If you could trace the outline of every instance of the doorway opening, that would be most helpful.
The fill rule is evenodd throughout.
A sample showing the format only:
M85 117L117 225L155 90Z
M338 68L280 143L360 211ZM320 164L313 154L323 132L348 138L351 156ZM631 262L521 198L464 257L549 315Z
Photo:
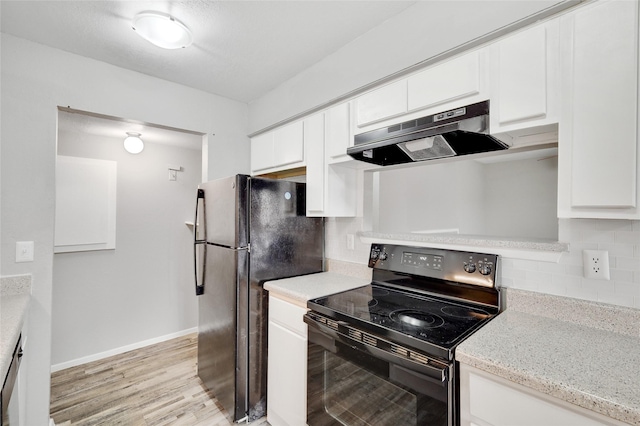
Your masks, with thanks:
M52 346L52 370L56 371L196 331L197 324L197 303L193 292L192 225L197 185L206 179L207 167L206 154L207 138L204 133L179 129L66 108L58 108L58 121L56 181L56 244L53 267ZM122 145L128 132L139 133L145 148L138 155L127 152ZM104 248L95 246L104 235L107 221L114 228L114 245ZM111 164L115 170L115 184L91 164ZM60 160L64 157L74 162L86 163L84 167L65 168ZM115 215L111 220L104 210L115 202Z

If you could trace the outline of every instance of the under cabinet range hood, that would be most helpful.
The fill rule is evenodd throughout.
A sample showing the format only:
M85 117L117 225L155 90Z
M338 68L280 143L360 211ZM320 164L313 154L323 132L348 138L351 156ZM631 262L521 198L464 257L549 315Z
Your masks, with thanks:
M356 135L354 139L354 147L348 148L347 153L354 159L383 166L414 162L507 149L508 145L489 135L489 100L401 123Z

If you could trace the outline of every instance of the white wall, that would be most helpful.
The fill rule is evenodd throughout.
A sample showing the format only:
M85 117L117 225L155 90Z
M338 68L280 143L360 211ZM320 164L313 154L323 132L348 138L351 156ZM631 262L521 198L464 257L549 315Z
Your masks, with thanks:
M206 133L209 138L209 178L249 171L249 144L247 139L248 107L244 104L47 47L8 35L1 34L1 95L2 184L1 275L32 273L32 302L29 315L28 341L23 365L27 370L27 425L44 425L48 422L51 354L51 332L54 196L57 106L68 106L72 108ZM35 262L18 264L14 263L15 242L35 240Z
M255 132L280 121L320 105L413 65L419 63L528 16L562 2L558 0L531 0L509 1L481 0L451 1L419 1L320 61L282 84L260 98L250 103L250 131Z
M640 221L621 220L563 219L559 221L559 241L569 243L569 252L563 253L558 263L501 258L498 284L501 286L552 294L630 307L640 308ZM356 236L355 250L347 249L345 234L364 230L362 218L329 218L326 223L326 257L366 265L368 260L370 245L361 243ZM607 281L587 279L583 277L582 266L582 253L584 249L608 250L610 256L611 280Z
M201 177L201 150L146 142L143 153L132 155L123 150L121 138L112 138L74 132L58 135L58 155L117 161L117 188L116 249L85 252L55 254L53 266L52 365L61 364L68 367L73 361L152 339L174 334L197 326L197 301L194 294L192 245L194 235L184 222L193 220L196 189ZM176 181L169 181L168 163L182 166Z
M543 159L536 158L484 163L477 161L461 159L457 161L437 164L424 164L420 166L379 172L379 207L378 224L371 230L386 233L402 233L428 231L458 230L460 234L498 236L513 238L541 238L558 240L557 199L557 157Z

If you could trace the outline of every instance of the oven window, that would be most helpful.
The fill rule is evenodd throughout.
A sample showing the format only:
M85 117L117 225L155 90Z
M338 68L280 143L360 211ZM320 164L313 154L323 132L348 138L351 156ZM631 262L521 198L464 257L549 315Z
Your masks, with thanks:
M340 343L336 341L336 353L326 350L320 345L309 344L308 405L308 424L312 426L337 425L357 426L378 425L432 425L436 426L448 424L448 383L426 382L422 378L417 380L412 372Z
M327 413L344 425L396 424L409 425L417 425L417 396L390 382L385 380L366 370L329 352L325 352L325 375L324 406Z

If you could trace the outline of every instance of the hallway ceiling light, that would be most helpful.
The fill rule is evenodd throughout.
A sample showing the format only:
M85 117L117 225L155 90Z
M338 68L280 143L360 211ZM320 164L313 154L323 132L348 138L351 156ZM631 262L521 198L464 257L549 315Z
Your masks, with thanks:
M133 28L136 33L146 40L159 47L167 49L187 48L193 41L190 30L181 22L169 15L161 12L146 11L137 14L133 20Z
M124 140L124 147L126 151L132 154L137 154L141 152L144 148L144 144L141 138L140 139L141 134L134 132L126 132L128 136Z

